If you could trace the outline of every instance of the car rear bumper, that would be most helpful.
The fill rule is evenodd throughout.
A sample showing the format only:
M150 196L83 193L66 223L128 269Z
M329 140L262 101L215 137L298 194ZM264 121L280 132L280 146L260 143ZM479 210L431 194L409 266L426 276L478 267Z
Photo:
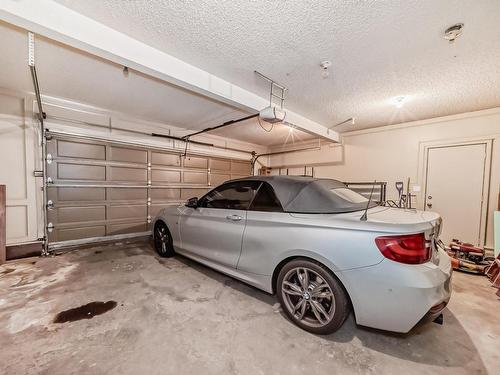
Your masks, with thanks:
M439 265L428 263L420 265L407 265L385 260L377 265L348 271L343 271L341 277L351 298L357 323L366 326L384 330L405 333L409 331L420 321L425 319L432 320L438 317L450 299L452 270L448 255L439 250Z
M442 316L442 312L447 305L449 301L449 300L440 303L432 307L431 308L427 313L416 325L423 324L430 322L439 322L441 325L443 321Z

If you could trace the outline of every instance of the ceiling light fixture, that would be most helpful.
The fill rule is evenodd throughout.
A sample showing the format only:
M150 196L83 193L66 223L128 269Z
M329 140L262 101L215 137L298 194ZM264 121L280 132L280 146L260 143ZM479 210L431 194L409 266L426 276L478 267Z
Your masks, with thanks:
M405 103L407 99L405 96L399 96L397 97L396 97L391 100L393 102L391 103L397 107L395 108L402 108Z
M462 34L464 25L463 23L458 23L446 29L443 37L451 43L453 42Z
M321 75L323 78L324 79L328 78L329 74L329 68L330 68L332 64L331 61L327 60L320 62L320 66L322 70L321 73Z

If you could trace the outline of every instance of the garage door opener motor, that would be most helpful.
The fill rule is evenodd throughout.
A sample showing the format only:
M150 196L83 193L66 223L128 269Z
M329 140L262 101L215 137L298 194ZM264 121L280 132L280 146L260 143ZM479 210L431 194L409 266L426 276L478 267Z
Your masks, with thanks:
M287 88L277 83L271 79L256 70L255 73L265 80L270 83L269 106L262 109L259 113L259 119L272 124L282 122L284 121L286 116L286 112L284 109L284 102ZM278 102L278 105L275 103Z

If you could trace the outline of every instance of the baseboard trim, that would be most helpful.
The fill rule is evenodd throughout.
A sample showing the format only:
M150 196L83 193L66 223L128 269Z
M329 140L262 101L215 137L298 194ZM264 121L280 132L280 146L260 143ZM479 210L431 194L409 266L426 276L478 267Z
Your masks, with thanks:
M40 256L42 251L42 244L41 240L36 242L26 243L25 244L11 245L7 246L6 251L6 259L11 260L29 257L36 256Z

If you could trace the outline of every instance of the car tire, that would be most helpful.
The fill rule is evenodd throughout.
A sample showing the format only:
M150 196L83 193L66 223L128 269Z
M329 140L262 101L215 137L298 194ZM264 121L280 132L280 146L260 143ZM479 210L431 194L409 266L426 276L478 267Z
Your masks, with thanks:
M328 268L317 262L304 259L297 259L285 264L279 273L276 286L277 297L284 312L291 321L304 330L316 334L331 334L340 328L349 314L350 310L350 304L349 299L341 283Z
M162 221L158 221L154 226L153 237L154 246L157 253L162 257L166 258L171 257L175 255L172 238L171 234L166 224Z

